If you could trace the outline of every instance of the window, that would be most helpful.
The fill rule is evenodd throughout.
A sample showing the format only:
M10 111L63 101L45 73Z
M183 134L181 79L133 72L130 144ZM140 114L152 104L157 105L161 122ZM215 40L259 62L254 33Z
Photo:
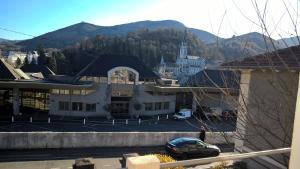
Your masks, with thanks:
M75 111L82 111L82 107L84 107L81 105L84 105L80 102L73 102L72 105L72 110Z
M69 90L59 90L59 93L62 94L69 94Z
M89 112L96 112L96 104L94 103L92 104L86 104L86 111Z
M155 110L161 110L162 106L162 103L160 102L156 103L155 104Z
M55 94L59 94L59 89L52 89L52 92L50 93Z
M164 110L168 110L169 108L169 102L164 102Z
M151 111L152 109L152 103L144 103L145 107L146 112L147 111Z
M61 110L65 111L69 110L69 102L61 101L59 103L59 110Z
M81 93L81 91L79 90L73 90L73 94L76 95L80 95Z

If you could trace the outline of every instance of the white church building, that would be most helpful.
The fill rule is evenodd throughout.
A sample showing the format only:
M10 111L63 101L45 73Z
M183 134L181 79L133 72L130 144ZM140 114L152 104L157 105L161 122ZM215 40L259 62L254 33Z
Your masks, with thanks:
M197 73L204 69L205 65L205 59L199 56L194 56L188 55L187 49L188 49L186 42L182 42L180 47L180 51L179 58L178 56L175 63L165 63L163 56L161 58L160 67L159 65L159 70L158 70L161 77L172 78L178 79L179 83L183 83L189 78L187 77Z

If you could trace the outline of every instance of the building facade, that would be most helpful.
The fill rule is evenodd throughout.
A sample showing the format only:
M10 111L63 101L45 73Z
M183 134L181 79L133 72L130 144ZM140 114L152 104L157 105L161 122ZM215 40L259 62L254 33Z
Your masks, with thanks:
M159 72L160 76L165 77L178 79L181 84L187 80L187 77L195 74L199 72L204 69L205 65L205 59L201 57L197 56L192 56L188 55L188 47L186 43L182 41L180 48L180 52L178 57L177 58L175 63L165 63L163 56L162 55L161 60L159 68Z
M222 65L224 68L237 70L241 73L240 88L238 107L238 115L235 145L235 151L240 152L248 152L273 149L287 147L291 147L294 120L299 82L299 75L300 65L298 61L300 57L300 46L295 46L289 48L278 50L274 52L267 53L247 58L241 61L237 61L226 63ZM273 155L269 157L260 157L258 158L245 160L250 168L264 169L265 168L288 168L289 156L288 154L283 154L279 155Z

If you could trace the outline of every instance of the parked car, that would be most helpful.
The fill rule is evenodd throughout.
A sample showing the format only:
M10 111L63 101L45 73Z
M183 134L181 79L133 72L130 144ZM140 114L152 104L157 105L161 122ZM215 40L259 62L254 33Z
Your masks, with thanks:
M218 119L222 117L222 109L219 107L210 107L205 111L203 111L203 113L206 118L207 119L209 120L214 119Z
M178 157L183 159L192 158L207 157L211 157L218 156L221 152L221 151L218 147L214 145L208 144L196 138L186 137L181 137L168 141L165 146L166 151L172 156L174 157Z
M192 115L192 110L190 109L179 109L181 110L172 117L177 120L182 120L190 118Z
M230 119L236 119L237 115L237 110L233 110L225 109L227 110L223 110L222 115L222 116L225 120Z

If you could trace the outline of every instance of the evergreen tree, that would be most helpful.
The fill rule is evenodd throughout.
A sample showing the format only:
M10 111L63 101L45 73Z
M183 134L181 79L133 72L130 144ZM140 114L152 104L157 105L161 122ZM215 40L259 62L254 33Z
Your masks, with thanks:
M24 61L24 65L28 65L29 63L28 56L26 56Z
M31 63L29 64L37 64L37 59L34 57L33 56Z
M43 47L44 46L39 45L37 51L39 56L38 59L38 64L41 65L45 65L46 63L46 58L45 51Z
M21 66L22 62L20 58L18 57L16 61L15 66L18 68Z

